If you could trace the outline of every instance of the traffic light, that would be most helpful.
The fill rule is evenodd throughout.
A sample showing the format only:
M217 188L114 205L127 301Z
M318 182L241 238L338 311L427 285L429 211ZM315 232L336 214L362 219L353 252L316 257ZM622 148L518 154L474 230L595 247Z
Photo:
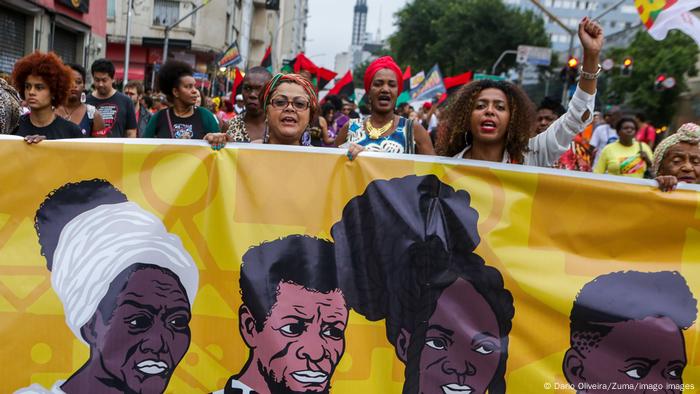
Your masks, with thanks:
M629 57L625 57L622 64L621 75L627 77L631 76L633 67L633 62L634 64L632 57L627 56Z

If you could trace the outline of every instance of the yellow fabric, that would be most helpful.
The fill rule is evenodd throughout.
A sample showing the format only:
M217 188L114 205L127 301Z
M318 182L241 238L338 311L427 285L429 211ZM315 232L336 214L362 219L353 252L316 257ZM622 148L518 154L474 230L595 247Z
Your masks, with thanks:
M594 168L595 173L627 176L639 178L643 178L648 164L640 157L640 149L646 153L653 163L653 153L649 146L645 143L636 142L630 146L625 146L618 141L604 147L598 160Z
M574 297L583 285L599 275L619 270L679 271L686 279L696 299L700 294L700 205L696 191L661 192L655 187L563 176L553 171L545 173L524 172L521 165L494 168L448 163L441 159L420 161L362 155L351 163L342 152L309 153L302 148L279 151L256 147L227 148L217 153L203 143L161 145L52 141L30 146L19 141L0 141L0 181L0 325L0 393L8 393L36 382L47 388L80 368L89 356L87 348L75 338L66 324L61 304L52 289L45 259L41 255L32 219L48 192L69 182L98 178L110 181L144 209L161 218L168 231L178 235L200 269L199 291L193 309L191 346L170 381L167 393L202 393L223 388L228 378L241 370L249 354L238 330L238 310L241 304L238 285L241 257L251 246L294 233L330 238L330 231L349 199L361 194L372 180L435 173L443 182L471 193L471 206L478 210L481 241L476 252L501 273L516 302L506 375L507 393L575 393L566 388L561 364L569 343L569 315ZM401 393L404 366L387 340L383 322L369 322L351 312L345 352L332 380L332 393ZM700 334L697 323L684 332L688 364L683 373L683 382L696 385L687 393L696 393L700 382Z

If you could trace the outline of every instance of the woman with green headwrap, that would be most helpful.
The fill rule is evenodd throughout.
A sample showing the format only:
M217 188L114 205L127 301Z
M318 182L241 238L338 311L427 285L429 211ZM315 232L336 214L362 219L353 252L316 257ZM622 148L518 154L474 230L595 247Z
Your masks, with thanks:
M663 191L670 191L674 190L679 182L695 184L700 183L700 125L689 123L684 125L674 134L663 140L657 147L654 153L654 165L653 167L659 187Z

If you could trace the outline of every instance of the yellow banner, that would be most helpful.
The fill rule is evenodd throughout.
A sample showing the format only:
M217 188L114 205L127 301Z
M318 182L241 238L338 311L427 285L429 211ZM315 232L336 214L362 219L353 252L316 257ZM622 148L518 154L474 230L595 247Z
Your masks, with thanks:
M147 393L250 392L414 393L679 392L700 392L700 362L696 299L700 293L700 207L696 190L662 193L649 183L506 165L464 164L450 159L366 154L350 163L341 151L254 146L232 147L216 152L198 143L43 142L35 147L9 138L0 142L0 334L2 342L0 392L39 392L40 387L71 392L130 391Z

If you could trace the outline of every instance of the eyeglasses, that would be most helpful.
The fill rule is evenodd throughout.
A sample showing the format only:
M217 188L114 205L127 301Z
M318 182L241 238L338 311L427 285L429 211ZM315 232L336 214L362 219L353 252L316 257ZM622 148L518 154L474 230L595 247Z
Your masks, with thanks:
M295 98L291 100L284 96L279 96L272 99L270 103L272 107L278 110L283 110L287 108L291 104L295 110L300 111L304 111L310 107L310 102L301 98Z

